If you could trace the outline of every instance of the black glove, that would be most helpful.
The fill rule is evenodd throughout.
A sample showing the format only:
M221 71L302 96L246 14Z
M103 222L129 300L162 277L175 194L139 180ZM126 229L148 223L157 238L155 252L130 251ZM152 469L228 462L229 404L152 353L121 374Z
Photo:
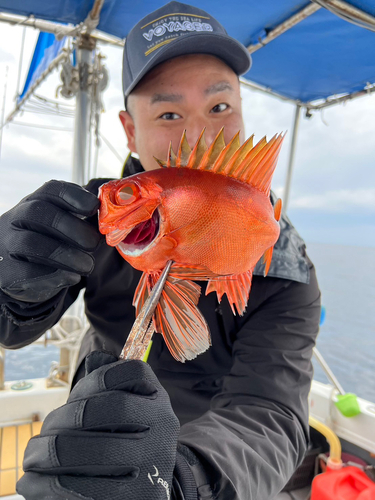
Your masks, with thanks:
M83 276L89 275L95 265L92 254L102 237L96 227L81 219L95 214L99 207L99 199L78 185L67 182L53 180L46 183L32 194L24 198L20 203L0 217L0 289L9 296L17 300L32 303L45 301L54 296L64 288L77 284Z
M45 420L40 435L31 439L26 449L23 466L26 474L17 482L17 492L29 500L63 499L68 500L169 500L176 455L177 440L179 432L179 422L172 409L168 395L149 366L145 362L133 360L113 362L117 359L108 353L93 352L86 359L86 375L73 389L66 404L50 413Z

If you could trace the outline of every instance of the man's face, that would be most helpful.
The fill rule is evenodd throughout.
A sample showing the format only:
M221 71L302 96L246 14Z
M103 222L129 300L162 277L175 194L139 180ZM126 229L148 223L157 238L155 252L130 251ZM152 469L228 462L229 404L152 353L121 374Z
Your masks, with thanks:
M128 139L128 146L131 151L138 154L143 167L148 171L159 167L153 157L166 160L169 145L171 140L173 149L176 153L183 131L186 130L188 144L193 147L203 128L206 128L205 137L207 145L211 143L223 126L226 144L240 129L240 140L244 141L244 126L242 117L239 81L235 73L221 60L209 55L187 55L170 60L158 66L147 75L128 98L128 112L122 111L120 117Z

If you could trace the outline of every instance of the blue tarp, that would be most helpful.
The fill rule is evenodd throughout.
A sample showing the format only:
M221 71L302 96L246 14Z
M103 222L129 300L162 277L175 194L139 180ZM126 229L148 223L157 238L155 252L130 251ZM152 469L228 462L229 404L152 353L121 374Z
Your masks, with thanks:
M33 56L26 79L26 81L22 92L18 98L18 102L22 99L32 85L48 67L50 64L56 57L62 49L65 42L65 37L61 40L56 40L55 35L48 33L40 33L36 45Z
M322 8L253 54L253 67L244 77L249 80L262 85L280 94L293 99L307 102L337 94L348 93L363 89L367 83L375 83L375 33L346 21ZM235 0L228 2L213 0L193 0L189 2L211 13L225 26L229 34L246 45L257 42L260 37L264 37L268 31L293 15L311 2L303 0ZM77 24L85 20L93 5L94 0L56 0L49 2L42 0L13 0L10 5L9 0L0 0L0 11L26 15L57 22ZM143 16L167 2L150 0L105 0L98 29L121 38L125 38L130 28ZM346 0L350 4L363 10L375 17L375 0Z

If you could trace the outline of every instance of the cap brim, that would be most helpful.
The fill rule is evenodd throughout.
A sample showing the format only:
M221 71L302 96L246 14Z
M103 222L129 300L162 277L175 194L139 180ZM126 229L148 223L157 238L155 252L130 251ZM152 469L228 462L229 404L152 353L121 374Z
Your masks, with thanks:
M241 75L247 72L251 66L251 58L249 53L241 43L227 35L214 33L205 34L201 33L192 34L181 36L171 42L158 50L157 52L142 69L140 73L136 75L131 84L124 92L126 98L147 73L152 69L159 64L175 57L191 54L207 54L215 56L224 61L237 75Z

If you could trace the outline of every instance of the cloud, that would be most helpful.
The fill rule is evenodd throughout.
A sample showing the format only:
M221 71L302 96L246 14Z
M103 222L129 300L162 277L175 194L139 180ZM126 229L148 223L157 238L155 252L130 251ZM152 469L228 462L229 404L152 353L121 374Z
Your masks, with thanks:
M0 63L1 67L8 65L9 63L11 64L15 63L15 57L10 53L4 50L0 50Z

